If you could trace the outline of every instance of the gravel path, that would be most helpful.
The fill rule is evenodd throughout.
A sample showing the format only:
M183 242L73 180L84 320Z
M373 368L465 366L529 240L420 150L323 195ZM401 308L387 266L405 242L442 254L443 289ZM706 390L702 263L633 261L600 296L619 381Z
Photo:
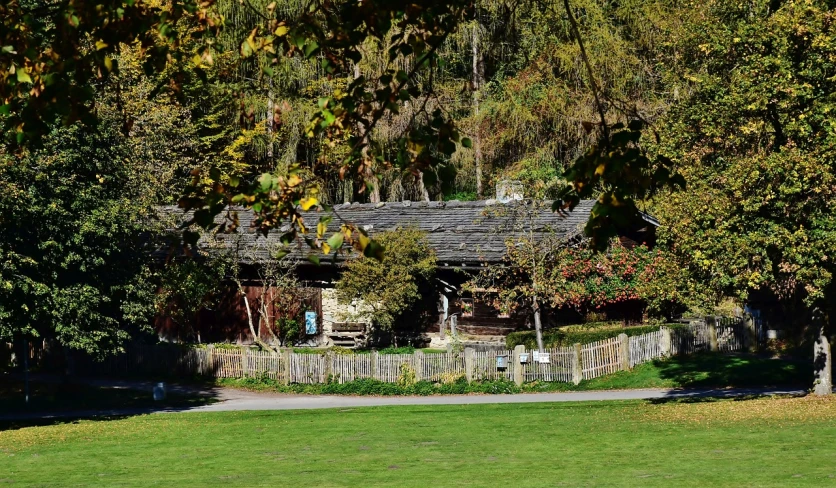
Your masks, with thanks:
M82 418L104 416L121 416L151 413L285 410L415 405L461 405L507 403L575 402L588 401L653 400L693 398L726 398L756 395L804 395L808 391L797 388L747 388L725 389L655 389L523 394L422 396L389 397L357 396L295 395L271 393L251 392L229 388L178 386L169 386L169 391L185 394L199 394L215 397L219 402L200 406L168 409L153 409L107 410L0 415L0 421L10 421L61 418ZM155 383L88 379L86 383L94 386L139 389L150 391Z

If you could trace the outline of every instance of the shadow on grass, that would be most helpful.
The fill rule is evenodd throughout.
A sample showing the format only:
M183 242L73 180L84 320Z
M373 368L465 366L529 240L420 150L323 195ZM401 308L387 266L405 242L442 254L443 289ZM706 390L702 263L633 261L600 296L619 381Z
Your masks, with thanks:
M75 422L82 418L101 420L111 420L136 415L167 411L182 411L219 401L219 389L209 384L167 385L165 399L154 400L153 389L157 382L150 381L134 381L82 378L71 378L47 375L34 375L29 386L29 402L25 403L24 382L18 375L0 375L0 430L14 429L28 426Z
M706 353L684 357L678 357L653 362L661 378L670 380L680 387L689 388L716 387L733 387L737 388L756 387L781 387L792 386L799 387L808 386L812 381L812 364L808 362L769 358L753 355L723 355Z

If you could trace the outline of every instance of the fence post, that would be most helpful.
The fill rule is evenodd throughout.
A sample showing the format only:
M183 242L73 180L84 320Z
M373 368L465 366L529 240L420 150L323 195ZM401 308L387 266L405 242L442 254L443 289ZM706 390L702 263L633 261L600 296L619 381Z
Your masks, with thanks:
M215 371L213 359L214 359L214 347L212 344L208 344L206 349L205 362L202 369L201 374L206 375L210 374L215 378Z
M329 350L325 352L324 359L324 379L323 383L330 383L333 379L333 360L334 352Z
M660 343L661 355L664 357L668 357L672 355L672 330L666 327L660 327L661 335L661 345Z
M417 349L414 353L415 372L416 376L416 381L420 381L423 380L424 358L424 352Z
M705 320L708 327L710 346L710 350L713 352L718 352L719 348L717 332L717 317L713 316L707 316Z
M249 348L245 347L241 349L242 377L248 377L248 360Z
M631 369L630 364L630 353L629 338L624 332L618 336L621 367L622 370L626 371Z
M513 359L512 357L513 365L513 375L514 381L518 386L523 384L524 378L524 374L523 365L520 361L520 355L525 352L525 345L516 345L513 351Z
M572 367L573 382L576 386L581 382L583 378L582 363L581 358L582 356L581 351L582 347L580 343L575 343L573 348Z
M758 351L758 340L756 327L754 317L752 314L746 313L744 316L744 323L746 335L746 347L750 353L755 353Z
M370 362L371 360L370 369L370 375L372 379L378 379L378 355L379 355L378 351L372 351L370 354Z
M284 384L289 385L292 381L292 357L294 353L292 348L286 348L284 351Z
M475 352L473 348L465 348L464 352L465 366L465 374L467 382L469 383L473 381L474 365L474 354Z

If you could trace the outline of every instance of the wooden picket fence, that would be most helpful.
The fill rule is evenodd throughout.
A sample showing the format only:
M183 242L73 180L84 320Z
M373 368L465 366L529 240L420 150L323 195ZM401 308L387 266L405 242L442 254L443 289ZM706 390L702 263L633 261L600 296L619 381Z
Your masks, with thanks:
M671 355L691 354L703 351L730 352L743 350L747 343L747 332L741 320L721 320L708 322L698 322L682 328L666 329L631 337L625 335L588 344L548 349L542 352L527 351L520 345L514 350L470 350L434 354L418 351L414 354L391 354L368 353L336 354L329 352L302 354L286 350L279 353L253 351L248 349L204 348L186 348L167 346L132 345L125 353L96 364L96 372L106 374L133 373L153 373L222 378L266 377L285 383L312 384L330 382L344 383L369 378L385 382L396 382L407 374L414 374L416 379L437 382L447 382L462 378L470 380L546 381L577 382L624 370L645 362Z

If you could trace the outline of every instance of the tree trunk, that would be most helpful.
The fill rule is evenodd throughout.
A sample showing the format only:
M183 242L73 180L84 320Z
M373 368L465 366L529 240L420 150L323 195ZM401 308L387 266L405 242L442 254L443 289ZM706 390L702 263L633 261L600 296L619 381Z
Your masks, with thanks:
M478 199L483 199L482 172L482 161L480 133L478 126L479 102L480 91L482 84L482 65L479 48L479 33L480 25L478 21L474 27L472 38L472 73L473 95L472 99L474 119L477 123L473 136L474 157L476 185L476 191Z
M275 108L274 95L272 87L272 77L268 82L268 96L267 101L266 126L268 145L268 149L267 156L272 166L273 161L274 147L273 133L275 113Z
M252 316L248 299L244 294L243 298L248 318L248 323L252 336L253 334L254 342L266 350L272 352L274 355L279 353L278 351L269 345L263 342L260 338L255 329ZM259 323L259 329L260 327L260 321Z
M417 183L419 192L423 201L429 202L430 200L429 194L424 184L423 179L423 173L419 171L417 178Z
M371 189L369 193L369 201L372 203L379 203L381 200L379 184L379 181L371 165L367 160L368 148L368 138L369 134L363 132L364 128L359 122L356 127L358 135L362 134L362 142L363 146L361 152L364 164L368 164L365 173L367 187L371 185ZM354 64L354 79L360 78L361 74L359 64Z
M814 388L814 394L822 396L831 394L833 386L832 383L832 368L831 347L826 334L824 324L820 322L816 325L819 327L819 336L814 345L814 373L815 377Z
M539 302L537 297L535 296L533 300L534 317L534 321L536 336L537 347L539 352L543 352L544 348L542 331L541 316L541 312Z

